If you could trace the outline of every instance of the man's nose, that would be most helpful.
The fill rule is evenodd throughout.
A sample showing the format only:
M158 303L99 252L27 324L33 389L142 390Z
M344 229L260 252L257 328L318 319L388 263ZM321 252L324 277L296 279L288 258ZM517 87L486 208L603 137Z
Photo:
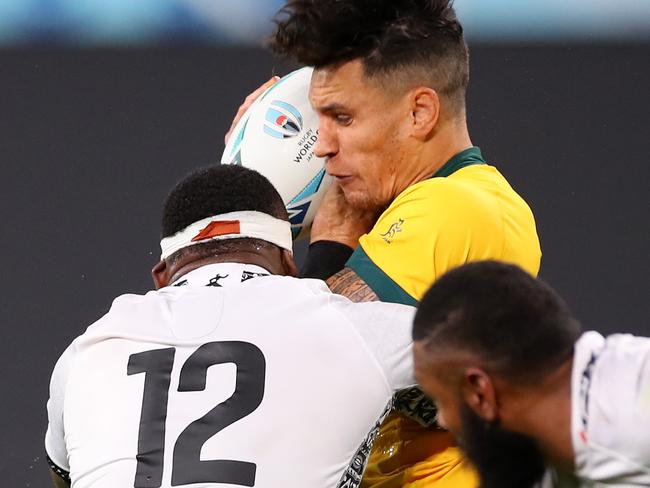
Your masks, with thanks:
M338 145L335 132L329 125L329 123L321 121L319 128L318 138L314 147L314 152L317 157L330 157L334 155L338 152Z

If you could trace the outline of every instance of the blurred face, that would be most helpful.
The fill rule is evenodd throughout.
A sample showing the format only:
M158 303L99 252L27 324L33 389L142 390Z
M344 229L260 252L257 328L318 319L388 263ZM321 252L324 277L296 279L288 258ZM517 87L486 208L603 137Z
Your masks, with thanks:
M327 157L326 171L336 179L342 188L347 202L354 207L366 209L378 209L386 206L410 184L411 177L409 163L413 158L413 150L409 136L409 125L411 118L408 92L401 95L381 87L375 81L364 78L362 61L355 60L339 66L322 68L314 71L310 89L310 101L319 116L319 136L314 152L320 157Z
M432 360L432 354L423 342L417 341L414 345L414 353L415 375L418 383L423 391L435 402L437 410L437 421L440 426L446 429L459 439L462 432L460 414L461 399L458 379L454 377L452 368L440 361Z
M453 434L462 450L478 471L481 482L481 488L516 488L531 487L542 478L545 470L545 463L541 452L534 439L516 432L501 427L498 420L487 421L475 412L463 397L462 388L462 373L454 374L449 362L432 360L431 354L421 342L416 342L414 348L415 371L417 380L423 391L433 399L438 409L438 423Z

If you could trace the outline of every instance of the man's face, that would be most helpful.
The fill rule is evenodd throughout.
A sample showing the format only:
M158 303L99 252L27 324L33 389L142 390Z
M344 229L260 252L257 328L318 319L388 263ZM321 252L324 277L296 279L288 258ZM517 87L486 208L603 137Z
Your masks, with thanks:
M328 67L315 70L312 78L310 90L310 101L319 116L319 136L315 151L318 156L327 158L326 171L338 181L349 204L358 208L374 210L387 206L409 183L409 160L412 159L408 134L410 115L408 94L399 95L398 90L388 90L382 87L374 80L365 78L361 61L356 60L334 67Z
M532 438L501 427L498 421L489 422L474 412L463 397L461 384L462 374L454 374L448 363L431 359L430 353L421 343L415 342L414 353L416 378L425 393L433 399L438 410L438 423L453 434L462 450L478 471L481 482L481 488L520 488L531 487L542 478L545 470L544 458L537 444Z
M416 379L422 390L426 394L434 401L437 409L437 424L451 432L456 438L460 438L461 430L460 407L462 403L458 387L458 379L453 375L454 370L445 361L437 361L423 341L416 341L413 348Z

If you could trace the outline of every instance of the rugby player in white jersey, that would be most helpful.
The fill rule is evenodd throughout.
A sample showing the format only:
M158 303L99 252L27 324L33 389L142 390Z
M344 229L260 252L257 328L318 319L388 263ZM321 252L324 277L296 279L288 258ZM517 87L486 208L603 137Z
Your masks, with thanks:
M413 329L416 376L422 387L437 403L439 423L454 433L468 456L476 465L484 488L524 488L532 486L589 487L650 487L650 338L621 334L605 337L594 331L583 333L561 298L548 286L515 266L486 261L457 268L439 279L424 296L416 315Z
M193 488L250 486L270 488L354 486L360 478L373 434L395 390L413 384L411 325L414 310L407 306L384 303L355 303L331 293L323 281L295 278L290 225L280 196L266 179L252 170L230 165L213 167L193 173L175 187L165 202L162 230L162 259L152 270L157 292L117 297L108 313L75 339L57 362L51 380L45 445L56 485L78 488L155 487L189 486Z

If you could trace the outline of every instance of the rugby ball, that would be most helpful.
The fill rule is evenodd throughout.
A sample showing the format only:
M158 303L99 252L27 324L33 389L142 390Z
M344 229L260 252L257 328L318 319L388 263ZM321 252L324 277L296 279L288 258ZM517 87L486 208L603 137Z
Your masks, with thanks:
M307 97L313 68L302 68L283 77L256 100L236 125L226 146L221 160L221 164L235 164L254 169L269 179L282 197L289 214L294 240L308 236L315 212L332 179L324 171L324 158L315 157L314 147L318 137L318 117L311 107Z

